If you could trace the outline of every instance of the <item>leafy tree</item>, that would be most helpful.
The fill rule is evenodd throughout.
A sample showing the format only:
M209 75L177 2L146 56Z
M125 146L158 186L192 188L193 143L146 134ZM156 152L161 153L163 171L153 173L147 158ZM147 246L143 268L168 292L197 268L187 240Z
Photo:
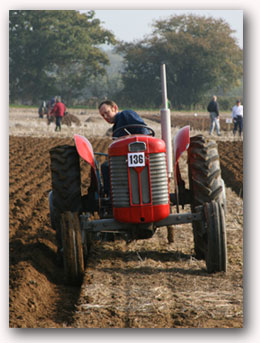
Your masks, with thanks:
M122 77L121 75L123 58L119 55L115 53L111 50L106 49L105 53L106 53L109 59L110 64L105 67L106 72L105 75L101 75L97 77L93 77L89 79L89 81L84 90L85 97L82 103L86 103L86 98L88 99L95 98L97 103L100 102L106 98L111 99L116 99L118 94L122 89Z
M237 85L243 73L243 58L242 51L232 36L233 32L224 20L191 15L173 16L166 20L155 21L153 33L148 39L129 44L121 43L117 49L125 58L126 63L123 75L124 95L132 103L140 106L148 104L160 106L161 100L160 65L165 62L167 71L167 85L169 98L175 108L190 107L199 103L202 95L211 90L220 88L225 91Z
M69 102L74 97L79 95L90 77L101 75L105 73L104 67L109 63L108 56L98 47L102 44L115 44L116 40L111 32L102 28L98 19L94 18L96 12L90 11L82 14L76 11L57 10L59 11L41 10L26 11L22 10L11 10L9 16L10 86L10 96L11 100L22 98L26 100L38 101L39 97L45 97L51 95L59 94Z

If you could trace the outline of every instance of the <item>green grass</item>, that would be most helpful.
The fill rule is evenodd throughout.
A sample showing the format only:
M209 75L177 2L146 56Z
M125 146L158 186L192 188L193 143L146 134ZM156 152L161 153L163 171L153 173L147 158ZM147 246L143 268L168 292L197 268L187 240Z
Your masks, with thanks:
M31 109L38 108L37 106L33 105L21 105L13 104L9 104L9 108L26 108Z

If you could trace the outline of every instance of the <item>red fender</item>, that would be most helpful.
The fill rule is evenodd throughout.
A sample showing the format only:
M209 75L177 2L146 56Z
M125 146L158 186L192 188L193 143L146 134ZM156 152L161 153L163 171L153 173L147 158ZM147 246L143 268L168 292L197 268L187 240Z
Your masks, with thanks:
M183 152L185 152L189 147L190 141L190 137L189 133L190 129L190 126L185 126L177 132L176 136L174 138L174 176L176 188L178 183L181 179L181 177L179 169L178 161Z
M185 126L177 132L176 136L174 138L174 166L176 169L176 165L179 159L183 152L187 150L189 147L190 141L190 137L189 133L190 129L190 126Z
M88 139L80 135L74 135L74 139L77 151L80 156L91 166L92 172L91 174L94 175L95 180L95 184L97 187L98 183L98 179L93 149L91 144L88 140Z
M178 161L183 152L184 152L189 148L190 142L190 137L189 133L190 129L190 126L185 126L177 132L176 136L174 138L174 177L176 194L177 202L177 213L179 213L179 196L178 185L179 185L183 184L183 180L182 180L179 168Z
M82 136L78 135L74 135L74 139L78 154L89 164L91 165L91 166L94 170L96 169L95 162L94 154L92 146L88 139Z
M96 167L94 155L94 152L91 144L88 140L88 139L80 135L74 135L74 139L77 151L81 158L82 157L91 167L91 185L94 189L98 190L99 189L99 185Z

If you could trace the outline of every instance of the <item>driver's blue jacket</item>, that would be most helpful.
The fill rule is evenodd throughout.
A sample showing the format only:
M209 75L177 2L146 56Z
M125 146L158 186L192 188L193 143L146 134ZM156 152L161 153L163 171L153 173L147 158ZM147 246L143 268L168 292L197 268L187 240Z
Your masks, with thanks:
M113 132L117 129L124 126L129 125L139 124L146 125L142 118L135 112L132 110L125 110L117 113L115 117L115 122L113 126ZM148 135L149 134L149 130L145 128L141 127L141 128L136 127L131 127L126 129L132 134L144 134ZM126 131L122 129L115 133L114 137L118 137L127 135Z

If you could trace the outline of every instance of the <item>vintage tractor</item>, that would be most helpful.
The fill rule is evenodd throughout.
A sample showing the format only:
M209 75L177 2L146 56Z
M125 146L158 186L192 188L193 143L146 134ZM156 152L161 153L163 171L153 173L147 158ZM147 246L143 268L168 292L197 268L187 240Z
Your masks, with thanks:
M200 259L205 259L208 273L227 270L227 256L225 222L225 188L221 176L218 152L216 142L208 141L202 136L189 137L189 127L185 127L177 133L175 140L175 156L174 169L176 184L176 192L170 194L165 142L153 136L153 130L150 135L131 135L122 137L112 142L108 150L111 190L111 197L105 196L97 160L88 139L75 134L75 143L76 147L67 145L54 147L50 152L51 156L52 191L50 195L50 202L52 225L61 236L65 272L68 283L78 283L83 273L90 242L97 237L106 237L105 233L120 233L125 240L150 238L157 228L186 223L192 223L194 238L194 245L196 257ZM81 196L81 181L79 155L91 166L91 183L87 195ZM186 189L179 169L178 160L182 152L188 150L189 189ZM179 213L178 207L190 204L191 212L185 213ZM90 220L90 216L99 213L100 219ZM173 213L174 205L178 210Z
M81 282L91 243L98 239L110 239L115 236L126 240L149 239L159 228L191 223L193 230L195 257L206 261L207 272L212 273L227 270L227 254L225 220L225 187L222 179L217 144L213 141L209 141L201 135L190 138L189 125L179 130L174 139L174 155L173 168L175 189L175 193L170 193L170 184L171 176L169 171L166 139L155 138L153 129L149 128L150 134L146 135L138 134L128 134L115 140L109 145L107 157L109 164L110 186L110 195L105 194L99 164L96 158L99 154L94 152L90 142L84 136L74 135L75 146L64 145L55 147L50 150L51 162L52 190L49 195L52 225L55 229L62 249L64 269L66 279L68 284L77 284ZM86 195L81 196L81 173L79 156L91 167L90 174L91 182ZM178 162L181 155L187 149L188 165L189 187L185 189L185 184L182 178ZM190 209L187 213L178 209L181 205L183 209L188 204ZM91 219L94 215L100 219ZM166 131L164 126L161 131ZM161 124L166 123L163 119ZM127 133L129 128L125 127Z

